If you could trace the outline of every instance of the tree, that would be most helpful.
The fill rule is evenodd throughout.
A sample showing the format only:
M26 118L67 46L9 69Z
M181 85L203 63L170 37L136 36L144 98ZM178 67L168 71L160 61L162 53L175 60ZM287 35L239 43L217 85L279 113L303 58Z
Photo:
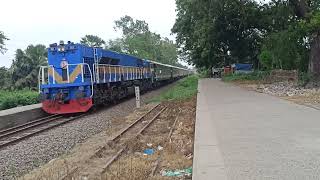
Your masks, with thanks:
M175 43L167 38L163 38L159 34L151 32L148 25L145 21L141 20L136 20L129 16L125 16L116 21L115 22L115 31L122 31L122 37L112 41L109 41L107 48L117 51L133 55L139 57L156 61L169 64L175 65L179 64L177 56L177 49Z
M142 20L135 20L131 17L127 15L125 16L120 18L120 20L115 21L115 30L119 29L122 30L123 35L126 36L135 36L138 34L144 34L150 32L149 29L148 23Z
M237 62L246 63L257 63L259 51L264 33L263 24L261 21L261 9L255 1L248 0L236 1L232 0L218 1L211 0L207 1L202 0L198 1L194 0L176 0L177 8L177 19L171 31L177 35L177 43L181 50L180 54L187 58L189 63L197 66L198 67L206 67L226 65Z
M270 11L273 18L277 18L278 22L283 22L283 26L278 26L278 29L270 31L266 41L269 41L265 47L269 46L269 50L276 56L277 61L287 63L282 67L285 69L298 69L306 72L309 68L309 72L316 74L320 74L320 36L319 32L320 26L320 13L319 15L320 1L300 0L287 0L279 1L273 0L269 5L269 9L272 9L282 11L282 13L273 13L276 11ZM268 40L274 36L272 43ZM274 44L271 47L270 44Z
M6 89L10 87L11 81L11 77L9 71L6 67L0 67L0 89Z
M180 56L184 57L190 63L202 68L208 68L238 62L259 64L259 57L263 57L263 63L271 68L298 69L302 71L306 71L309 63L309 71L315 74L320 74L320 1L312 0L271 0L264 4L259 4L253 0L227 0L221 1L211 0L207 1L203 0L176 0L177 12L178 12L176 22L171 31L176 34L177 41L180 51ZM267 59L273 62L266 62Z
M5 53L7 49L5 47L5 41L8 40L9 40L4 34L1 30L0 33L0 53L3 54Z
M85 35L85 37L81 38L80 43L91 47L101 47L106 44L104 40L101 38L97 36L93 35Z
M304 25L307 26L309 42L310 42L310 54L309 71L313 74L320 75L320 21L320 16L319 12L320 6L320 2L318 1L304 0L289 0L290 4L291 4L295 11L296 16L301 20L303 20Z
M38 81L38 74L40 67L40 66L47 65L47 51L45 46L43 45L29 45L26 50L17 49L16 54L11 67L12 75L12 79L14 87L19 89L27 87L29 88L33 88L37 87Z
M121 53L124 51L124 47L123 40L120 38L118 38L114 40L109 40L108 45L106 46L106 50L107 49Z

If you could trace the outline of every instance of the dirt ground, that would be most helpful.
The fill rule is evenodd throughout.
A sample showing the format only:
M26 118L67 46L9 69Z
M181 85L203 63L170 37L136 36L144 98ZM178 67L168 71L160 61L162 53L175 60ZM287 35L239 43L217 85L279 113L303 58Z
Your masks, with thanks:
M180 170L192 167L194 131L196 98L192 98L191 100L175 102L168 102L164 103L168 106L168 110L153 124L146 131L136 142L132 143L129 151L115 162L103 176L103 179L107 180L116 179L124 179L122 180L131 179L137 180L144 179L191 179L191 176L171 177L167 177L161 176L168 170L174 171L175 170ZM155 153L152 155L143 155L143 150L144 150L150 148L155 149ZM172 134L169 138L170 131L173 126L175 121L176 121Z
M127 150L109 167L105 173L97 176L101 180L122 179L124 180L131 179L191 179L191 175L187 173L179 177L166 177L169 171L188 169L192 168L193 150L194 130L196 110L196 97L188 100L165 102L161 104L168 107L142 135L130 142ZM63 179L68 174L72 173L78 167L84 167L88 164L89 160L96 151L107 144L108 141L112 136L152 108L155 104L150 104L145 106L126 117L126 124L122 124L115 121L110 122L110 127L101 133L90 138L86 141L78 145L69 153L51 161L45 165L20 178L21 179L29 180L45 179L49 180L58 179ZM150 155L145 155L143 151L147 149L151 149L155 152ZM86 176L80 179L87 179Z

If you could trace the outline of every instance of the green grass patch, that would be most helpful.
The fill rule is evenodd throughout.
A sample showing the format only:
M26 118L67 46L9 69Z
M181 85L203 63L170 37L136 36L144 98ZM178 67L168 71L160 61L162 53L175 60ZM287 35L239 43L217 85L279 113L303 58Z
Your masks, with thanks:
M18 90L14 91L0 90L0 110L8 109L11 108L19 106L29 105L39 103L39 96L38 92L33 91L29 90Z
M264 80L270 73L266 71L256 71L251 73L245 74L247 73L231 74L223 76L222 80L226 82L239 81L255 81Z
M178 81L176 85L160 95L152 99L151 102L157 102L173 100L178 100L187 99L192 97L197 93L198 81L199 77L195 75L184 78Z

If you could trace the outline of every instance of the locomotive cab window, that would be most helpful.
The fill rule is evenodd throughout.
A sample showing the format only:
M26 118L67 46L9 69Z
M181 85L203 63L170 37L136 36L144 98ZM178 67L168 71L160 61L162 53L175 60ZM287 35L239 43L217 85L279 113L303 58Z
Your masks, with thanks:
M113 65L118 65L120 60L118 59L111 59L111 60L110 64Z
M100 61L100 64L110 64L111 59L107 57L102 57Z
M99 63L100 64L106 64L115 65L119 65L120 60L118 59L114 59L107 57L102 57Z

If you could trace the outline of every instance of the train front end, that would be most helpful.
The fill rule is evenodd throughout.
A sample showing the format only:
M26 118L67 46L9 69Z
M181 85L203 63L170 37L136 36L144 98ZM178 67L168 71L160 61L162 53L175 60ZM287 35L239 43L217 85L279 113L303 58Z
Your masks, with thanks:
M61 42L58 44L51 44L48 50L48 66L41 66L39 73L39 91L42 103L43 110L50 114L66 114L84 112L88 111L93 105L92 97L93 95L93 84L92 67L84 61L83 52L83 47L79 44L74 44L70 42L66 44Z

